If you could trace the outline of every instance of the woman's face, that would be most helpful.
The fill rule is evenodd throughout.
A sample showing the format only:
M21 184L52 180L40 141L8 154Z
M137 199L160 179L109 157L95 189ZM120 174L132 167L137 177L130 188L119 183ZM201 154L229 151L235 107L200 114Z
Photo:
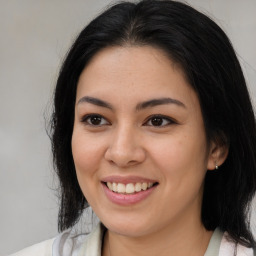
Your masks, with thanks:
M212 146L207 143L201 111L197 95L187 82L181 70L164 55L162 51L151 47L115 47L104 49L95 56L81 74L78 84L75 111L75 117L72 141L72 149L78 180L84 195L98 217L110 231L129 236L140 236L149 234L157 231L187 224L192 221L200 223L201 207L204 177L207 169L213 169L215 165L212 156Z

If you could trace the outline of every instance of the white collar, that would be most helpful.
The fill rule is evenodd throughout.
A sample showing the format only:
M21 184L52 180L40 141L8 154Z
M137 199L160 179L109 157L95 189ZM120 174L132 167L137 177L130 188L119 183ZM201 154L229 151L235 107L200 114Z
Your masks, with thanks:
M76 235L72 230L68 230L59 235L55 240L53 246L53 256L101 256L103 237L106 229L100 222L94 229L90 234L82 234ZM208 247L204 256L226 256L235 255L235 251L237 251L237 256L254 256L252 248L247 248L239 244L234 243L226 232L224 233L218 228L216 228L210 240Z

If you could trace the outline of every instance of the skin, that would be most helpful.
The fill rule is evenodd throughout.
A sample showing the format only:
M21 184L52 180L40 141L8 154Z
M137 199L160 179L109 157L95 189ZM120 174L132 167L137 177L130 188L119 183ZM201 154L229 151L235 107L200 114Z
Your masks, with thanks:
M181 69L170 60L161 50L146 46L141 47L127 46L106 48L96 54L81 74L78 84L75 111L75 117L72 141L72 149L78 180L84 195L96 214L108 230L105 235L102 255L142 255L204 255L212 233L205 230L200 220L203 189L203 181L207 170L213 170L216 164L222 164L226 156L225 152L214 143L206 140L204 125L198 97L186 80ZM152 180L159 183L147 198L138 203L125 206L116 204L109 200L103 190L102 180L112 175L126 177L133 175ZM171 98L175 102L138 108L141 103L149 100ZM93 102L89 102L83 97L93 97L105 102L108 106L100 106ZM151 115L163 115L168 118L160 118L162 125L156 126L152 121ZM91 114L100 115L99 124L92 123L92 118L84 117Z

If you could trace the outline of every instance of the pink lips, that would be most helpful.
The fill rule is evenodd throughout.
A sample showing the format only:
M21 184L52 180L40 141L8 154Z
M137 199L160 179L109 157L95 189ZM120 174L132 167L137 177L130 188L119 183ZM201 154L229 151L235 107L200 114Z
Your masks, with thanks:
M133 176L128 177L124 178L122 177L112 176L105 178L102 182L102 186L106 196L110 201L116 204L125 206L135 204L140 202L147 198L151 193L155 190L156 186L151 187L144 191L137 192L132 194L122 194L111 191L106 185L105 183L108 182L113 182L126 184L130 183L143 182L150 182L154 183L157 182L149 179L140 178Z

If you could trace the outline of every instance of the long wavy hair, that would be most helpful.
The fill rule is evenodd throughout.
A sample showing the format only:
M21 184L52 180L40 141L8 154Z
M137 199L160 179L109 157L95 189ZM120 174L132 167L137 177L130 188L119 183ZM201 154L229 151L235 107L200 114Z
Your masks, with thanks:
M74 119L74 111L77 83L81 73L93 56L102 49L111 46L151 46L163 50L172 61L180 65L189 83L198 95L203 116L207 138L228 145L229 153L225 162L218 171L208 171L205 178L201 218L206 229L213 230L218 226L222 231L227 231L234 240L248 247L256 247L249 225L249 215L250 203L255 193L256 187L256 134L255 117L243 74L238 60L229 39L219 26L208 17L187 5L176 1L144 0L136 3L126 2L117 3L106 10L85 27L74 42L64 61L57 81L51 125L52 131L52 146L55 168L60 181L60 188L61 202L59 212L59 231L73 226L79 219L83 211L88 205L79 186L76 175L71 149L71 142Z

